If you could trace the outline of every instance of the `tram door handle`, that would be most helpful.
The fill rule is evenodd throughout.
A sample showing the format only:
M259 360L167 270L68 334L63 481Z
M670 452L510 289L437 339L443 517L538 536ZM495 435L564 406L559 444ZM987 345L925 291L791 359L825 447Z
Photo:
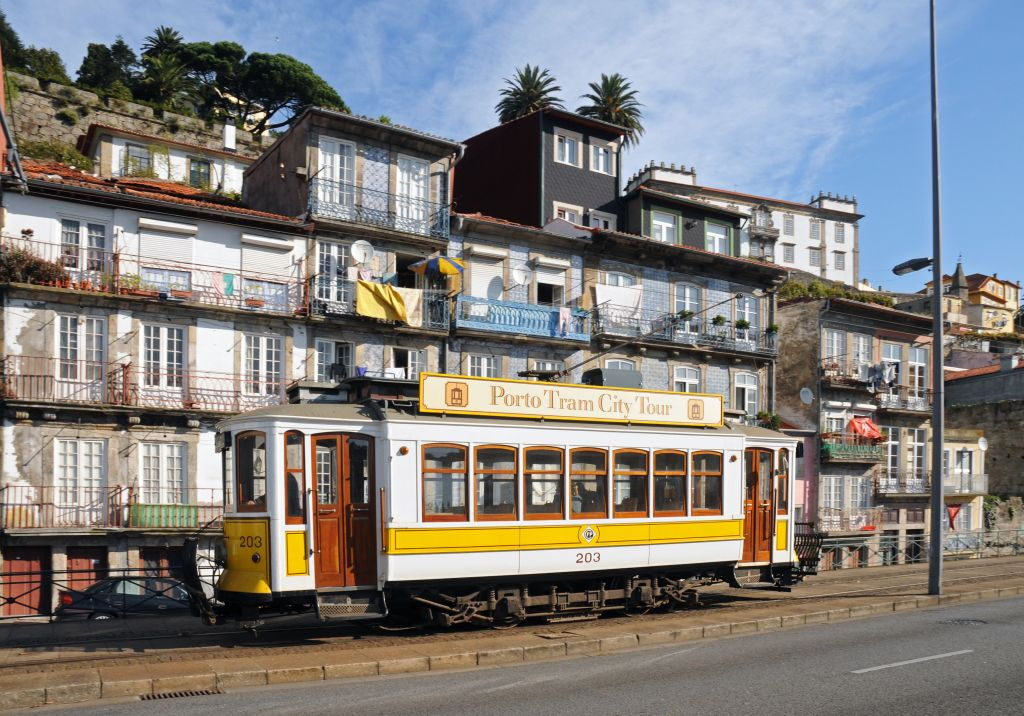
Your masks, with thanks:
M322 509L322 508L318 510L318 514L321 515L334 514L338 510L334 509Z

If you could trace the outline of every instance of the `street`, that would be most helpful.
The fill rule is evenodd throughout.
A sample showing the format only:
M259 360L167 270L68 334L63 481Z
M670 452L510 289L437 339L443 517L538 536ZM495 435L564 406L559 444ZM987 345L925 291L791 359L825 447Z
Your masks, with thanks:
M1019 714L1024 693L1024 660L1024 598L948 607L693 644L680 644L603 656L493 669L362 680L331 681L246 689L224 694L153 701L141 705L137 700L44 709L48 711L72 710L78 714L175 714L227 712L290 714L329 713L389 714L656 713L787 714L791 713L882 714L950 713Z

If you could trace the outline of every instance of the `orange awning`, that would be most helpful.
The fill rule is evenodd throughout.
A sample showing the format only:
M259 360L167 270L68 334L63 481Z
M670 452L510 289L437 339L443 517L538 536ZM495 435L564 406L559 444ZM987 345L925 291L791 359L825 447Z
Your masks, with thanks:
M851 433L872 439L881 439L882 435L879 429L869 417L855 417L850 420L849 429Z

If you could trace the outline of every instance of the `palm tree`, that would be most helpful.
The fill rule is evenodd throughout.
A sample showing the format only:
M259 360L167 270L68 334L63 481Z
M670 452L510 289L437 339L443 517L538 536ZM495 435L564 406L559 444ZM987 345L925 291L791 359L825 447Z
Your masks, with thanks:
M183 36L177 31L170 27L161 25L155 29L154 34L146 37L142 46L142 54L147 57L158 56L168 53L175 54L183 45Z
M194 98L195 86L186 66L173 55L161 54L144 58L144 72L140 83L148 97L165 109L178 110L190 104Z
M554 95L562 89L555 84L555 78L545 69L527 64L523 69L517 69L514 79L505 78L506 87L500 90L501 99L495 108L501 123L505 123L543 108L553 108L564 109L560 98Z
M627 130L624 140L625 146L634 146L645 131L641 122L643 105L636 100L636 91L632 89L629 81L618 73L607 75L602 73L600 83L592 82L588 84L592 92L581 96L591 102L580 107L575 111L581 115L597 119L617 125Z

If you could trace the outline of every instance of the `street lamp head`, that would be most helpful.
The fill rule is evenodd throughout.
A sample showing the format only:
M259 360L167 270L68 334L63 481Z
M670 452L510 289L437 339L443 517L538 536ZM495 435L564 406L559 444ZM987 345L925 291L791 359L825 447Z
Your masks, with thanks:
M933 264L933 259L925 257L921 258L910 259L892 268L893 273L900 276L929 267Z

